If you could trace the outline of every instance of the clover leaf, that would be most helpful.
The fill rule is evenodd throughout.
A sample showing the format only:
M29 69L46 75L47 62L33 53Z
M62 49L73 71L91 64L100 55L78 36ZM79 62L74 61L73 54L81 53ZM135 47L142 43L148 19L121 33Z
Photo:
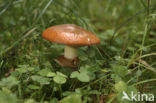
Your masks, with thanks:
M34 75L32 76L31 77L32 80L37 82L41 84L50 84L50 79L49 78L41 77L43 76Z
M56 74L53 79L55 83L62 84L64 84L66 81L67 76L60 72L56 72Z

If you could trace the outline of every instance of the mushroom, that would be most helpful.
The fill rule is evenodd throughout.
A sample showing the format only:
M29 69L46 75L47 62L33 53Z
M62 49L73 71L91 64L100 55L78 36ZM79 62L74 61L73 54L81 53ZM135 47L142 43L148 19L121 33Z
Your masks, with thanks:
M63 25L58 25L50 27L45 30L42 35L44 39L61 44L63 44L65 45L64 50L64 55L55 59L54 60L59 64L62 66L66 67L75 68L79 64L79 60L77 56L77 47L83 46L87 46L92 45L99 44L100 42L99 38L98 38L92 33L74 24L61 24Z

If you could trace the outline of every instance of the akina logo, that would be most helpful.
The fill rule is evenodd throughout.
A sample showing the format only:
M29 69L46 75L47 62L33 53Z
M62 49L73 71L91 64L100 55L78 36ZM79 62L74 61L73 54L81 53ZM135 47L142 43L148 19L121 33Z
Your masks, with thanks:
M141 94L140 92L136 93L135 94L132 90L129 96L124 90L123 92L123 97L120 99L124 100L135 101L152 101L150 102L154 101L154 95L152 94L144 94L146 93Z

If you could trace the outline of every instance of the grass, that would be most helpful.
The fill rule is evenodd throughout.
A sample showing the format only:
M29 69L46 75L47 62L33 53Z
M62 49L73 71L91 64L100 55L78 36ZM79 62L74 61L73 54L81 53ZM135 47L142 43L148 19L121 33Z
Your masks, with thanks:
M129 103L129 101L121 101L122 91L130 92L128 91L133 91L143 93L152 93L156 98L156 40L156 1L152 0L97 0L41 0L43 1L35 0L0 0L0 79L0 102L5 103L55 103L59 102L64 103L76 101L80 103ZM41 35L46 28L54 25L63 24L67 24L65 23L78 25L94 33L99 37L101 41L100 45L85 47L80 47L78 50L79 59L81 60L79 67L75 70L63 67L55 63L53 59L59 56L63 53L63 45L61 45L49 42L43 39ZM145 99L143 102L146 103Z

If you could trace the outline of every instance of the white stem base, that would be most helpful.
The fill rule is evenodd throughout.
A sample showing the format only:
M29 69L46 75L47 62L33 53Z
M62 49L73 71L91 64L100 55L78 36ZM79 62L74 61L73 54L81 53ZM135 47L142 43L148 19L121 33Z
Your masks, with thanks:
M67 59L73 60L76 56L77 58L77 51L75 47L69 46L66 45L64 48L64 57Z

